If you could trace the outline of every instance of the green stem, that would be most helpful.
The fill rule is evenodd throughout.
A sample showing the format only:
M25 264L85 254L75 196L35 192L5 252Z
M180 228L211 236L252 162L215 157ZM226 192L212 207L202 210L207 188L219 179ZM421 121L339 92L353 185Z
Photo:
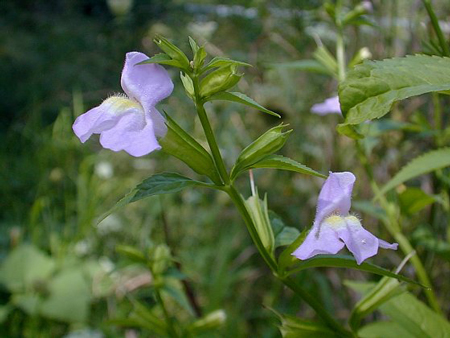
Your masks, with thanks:
M438 38L444 56L450 56L450 51L448 43L446 41L439 24L438 20L434 11L430 0L423 0L424 5L427 11L431 21L434 30Z
M374 195L380 196L380 205L385 211L388 217L383 222L384 226L399 244L400 248L403 252L406 255L410 254L414 249L408 240L401 231L401 227L397 220L397 215L396 211L389 202L384 195L379 194L380 190L374 178L372 168L364 151L359 141L356 141L356 147L360 161L362 164L369 178ZM410 259L414 267L418 278L421 283L429 287L430 288L424 290L425 294L430 305L436 312L442 314L439 304L431 285L431 282L421 261L417 255L415 255Z
M336 55L338 67L338 81L341 82L345 80L346 74L345 48L344 43L344 35L343 28L341 20L342 12L342 1L338 1L336 5L336 22L335 22L337 30L336 49Z
M199 82L198 78L195 74L192 79L193 80L195 95L195 103L198 115L202 125L209 146L216 166L223 182L226 186L231 182L218 146L215 137L214 133L211 126L205 110L203 101L199 94Z
M163 300L161 296L160 292L158 288L155 288L155 296L158 303L161 307L163 311L166 323L167 323L168 331L170 332L168 332L171 337L178 337L178 335L173 325L172 319L169 314L166 308Z
M234 186L230 185L223 189L229 195L243 218L252 239L260 254L275 276L313 308L322 320L331 328L335 330L344 337L352 337L351 333L347 331L344 327L331 316L315 297L310 294L291 278L286 276L278 276L278 265L270 253L266 249L260 239L255 226L241 196L237 191Z
M337 37L336 44L336 52L338 67L338 78L339 82L345 81L346 73L345 50L344 46L343 31L342 27L338 27Z

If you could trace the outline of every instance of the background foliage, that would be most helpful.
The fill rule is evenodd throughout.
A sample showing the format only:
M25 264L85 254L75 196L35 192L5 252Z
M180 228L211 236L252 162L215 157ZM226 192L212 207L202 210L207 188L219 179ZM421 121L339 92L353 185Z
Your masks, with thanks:
M335 35L322 7L322 1L229 1L225 4L215 1L135 0L128 10L113 9L115 1L88 0L76 1L5 0L0 3L0 161L1 165L0 272L0 335L38 337L83 334L88 337L121 336L135 332L112 321L133 315L140 317L136 302L151 306L154 301L148 289L152 282L147 270L117 248L125 245L147 254L165 242L176 259L169 306L171 312L195 312L182 290L181 280L186 277L204 314L223 308L227 319L216 336L278 336L278 319L269 309L311 318L313 312L268 275L234 209L224 195L207 190L188 190L177 194L151 198L130 205L97 224L97 218L140 181L156 172L174 171L192 176L190 169L162 152L138 159L101 149L95 140L83 147L70 130L74 118L121 89L119 79L125 53L134 49L152 55L158 51L152 40L155 34L162 34L187 51L189 34L203 44L211 56L226 56L252 64L238 88L266 107L280 114L294 131L282 153L321 172L352 170L358 178L354 198L366 228L383 238L390 238L379 221L383 216L371 201L370 184L351 141L337 133L334 127L342 121L336 115L321 117L310 113L310 106L337 93L337 82L324 75L302 72L277 64L311 58L319 38L333 53ZM416 248L435 287L442 308L448 312L450 292L448 285L450 251L448 221L448 169L413 179L389 192L389 198L401 206L403 231ZM444 112L442 126L448 126L447 97L421 96L396 104L388 117L373 123L363 145L371 161L377 183L386 184L406 163L434 147L448 145L448 136L436 137L433 110L439 100ZM374 26L356 26L345 30L348 58L361 47L368 47L374 60L428 51L429 20L420 1L394 0L387 2L373 0L373 11L367 16ZM267 191L270 208L284 219L285 224L303 230L311 225L322 180L288 172L255 170L255 178L262 196ZM264 131L278 123L277 118L239 106L216 101L207 107L227 164L231 166L241 150ZM376 282L380 278L359 272L331 269L301 271L296 278L338 318L347 318L359 295L341 283L346 279ZM199 139L204 139L193 107L184 94L177 72L170 70L175 83L175 92L161 107ZM397 252L384 252L371 260L391 270L404 258ZM450 5L445 1L434 1L435 10L444 24L450 13ZM247 180L243 175L237 182L249 192ZM359 1L346 1L346 6L354 7ZM414 278L414 272L406 267L405 274ZM423 300L421 290L411 290ZM448 35L448 19L443 31Z

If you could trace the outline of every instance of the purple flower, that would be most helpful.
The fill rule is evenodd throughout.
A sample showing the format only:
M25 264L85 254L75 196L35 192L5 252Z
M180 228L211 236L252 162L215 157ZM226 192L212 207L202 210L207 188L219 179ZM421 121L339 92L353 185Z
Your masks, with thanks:
M399 244L390 244L376 237L362 227L360 220L356 217L349 214L351 203L351 196L354 182L356 178L351 172L331 173L330 174L323 186L319 195L316 216L311 230L302 244L291 254L302 260L305 260L319 254L336 254L346 245L349 250L355 257L358 264L361 264L364 260L377 254L379 247L383 248L396 250Z
M338 95L325 100L324 102L316 104L312 106L311 111L312 113L320 115L335 114L342 114L341 111L339 99Z
M166 70L159 65L153 64L135 65L140 62L149 59L145 54L137 52L131 52L126 54L125 64L122 72L121 85L126 95L121 94L110 97L98 106L79 116L73 124L73 130L83 144L93 134L100 134L100 142L103 147L115 151L124 150L131 155L137 157L143 156L161 148L156 137L163 137L167 131L164 119L155 107L157 103L170 95L173 89L173 84Z

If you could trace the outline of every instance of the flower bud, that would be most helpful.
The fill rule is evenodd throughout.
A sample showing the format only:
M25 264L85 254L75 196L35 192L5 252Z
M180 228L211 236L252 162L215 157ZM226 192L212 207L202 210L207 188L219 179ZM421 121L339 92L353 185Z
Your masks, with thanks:
M237 65L227 65L229 66L222 67L210 73L201 81L200 88L200 95L203 97L207 97L219 92L224 91L232 87L238 83L242 76L242 74L237 74Z

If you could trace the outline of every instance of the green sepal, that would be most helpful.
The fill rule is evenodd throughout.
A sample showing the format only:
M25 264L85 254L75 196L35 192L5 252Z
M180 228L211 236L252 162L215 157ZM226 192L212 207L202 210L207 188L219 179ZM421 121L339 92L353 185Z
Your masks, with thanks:
M369 59L373 56L372 55L370 51L367 47L363 47L357 51L350 62L349 61L348 68L350 69L354 68L356 65L360 64L365 60Z
M267 199L267 195L265 195L264 200L260 200L257 189L255 195L251 196L245 201L245 205L254 223L259 237L264 246L269 253L272 255L275 247L275 239L272 227L269 216L268 210Z
M265 108L249 97L242 93L236 92L221 92L207 98L207 101L221 100L234 102L242 104L256 109L260 111L271 115L280 118L282 117L278 114Z
M180 72L180 77L185 90L188 96L193 99L195 98L195 94L194 85L192 79L187 75L183 72Z
M227 66L235 65L236 66L252 66L249 64L244 62L238 61L223 57L215 57L202 69L202 73L203 72L207 71L213 68L219 68Z
M216 167L210 154L191 136L185 131L169 116L165 114L167 128L168 128L167 134L162 138L158 140L164 151L182 161L198 174L208 176L216 185L222 185L222 182L218 173Z
M189 36L188 38L189 42L193 55L195 55L199 49L200 48L196 42L193 38Z
M270 129L243 150L239 156L231 172L230 179L235 179L240 172L250 168L255 164L267 156L272 154L282 148L292 130L281 132L287 126L281 123L280 125Z
M210 73L203 78L200 84L200 96L204 98L212 95L222 91L226 91L238 83L242 76L242 74L237 74L237 65L229 65L220 68Z
M182 69L189 70L190 68L189 60L185 54L176 46L170 42L165 38L161 36L158 36L154 38L154 42L158 45L159 48L165 52L168 56L174 60L178 61Z
M180 62L171 58L169 55L163 53L159 53L148 59L137 64L137 65L148 64L158 64L167 65L179 68L183 68Z

